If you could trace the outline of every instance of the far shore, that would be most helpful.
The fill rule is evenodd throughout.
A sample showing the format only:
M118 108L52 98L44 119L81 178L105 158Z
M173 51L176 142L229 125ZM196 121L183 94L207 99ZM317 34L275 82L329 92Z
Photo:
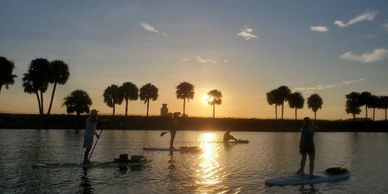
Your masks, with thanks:
M252 131L275 132L295 132L299 131L302 124L302 120L289 120L234 118L219 118L189 117L179 118L178 126L178 130L192 130L203 131L207 130L222 131L230 130L237 131ZM0 114L0 129L83 129L87 115L78 116L72 115L56 115L44 116L29 114ZM114 116L101 115L98 125L98 129L134 130L167 130L171 125L171 121L169 117L153 116L146 117L146 116ZM317 120L316 123L320 131L327 132L388 132L388 121L382 121L360 120L355 121L351 120L338 120L334 121L326 120Z

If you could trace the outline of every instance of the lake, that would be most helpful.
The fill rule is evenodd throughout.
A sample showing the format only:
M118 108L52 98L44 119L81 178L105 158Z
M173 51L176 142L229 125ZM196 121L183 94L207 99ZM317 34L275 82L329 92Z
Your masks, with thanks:
M204 152L196 153L175 153L171 156L168 152L158 151L143 151L141 147L168 147L169 133L160 138L161 131L142 131L108 130L103 132L91 160L100 162L109 161L123 153L144 155L154 161L139 169L129 169L125 172L115 168L93 168L86 170L79 168L32 168L36 163L73 162L81 162L83 157L83 130L8 130L2 129L0 133L0 193L301 193L310 190L310 186L299 186L267 187L264 183L267 178L296 173L299 166L300 158L298 151L299 133L243 132L231 132L234 137L249 140L250 144L228 144L218 143L222 140L223 132L217 131L177 131L175 147L185 145L200 146ZM315 191L319 193L388 193L388 133L321 133L317 132L315 137L316 143L316 172L321 172L330 167L338 166L348 168L352 174L349 180L332 183L323 183L314 185ZM308 162L304 171L308 172Z

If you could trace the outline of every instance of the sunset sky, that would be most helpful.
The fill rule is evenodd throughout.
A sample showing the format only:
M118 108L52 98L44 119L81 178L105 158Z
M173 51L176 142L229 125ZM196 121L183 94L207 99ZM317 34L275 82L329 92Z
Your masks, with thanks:
M215 108L217 117L274 118L274 107L267 104L265 93L282 85L286 85L293 91L300 91L306 99L313 93L318 93L323 99L323 109L318 111L318 118L327 119L344 119L352 117L345 112L345 95L353 91L369 91L376 95L388 95L388 2L384 0L367 1L363 0L297 0L293 1L275 0L160 0L118 1L92 0L73 1L39 0L1 0L0 5L0 56L4 56L15 63L16 82L7 90L2 90L0 96L0 112L15 113L38 113L36 97L23 92L21 79L32 59L42 57L51 60L59 59L67 63L71 74L67 84L58 86L53 109L55 113L61 114L66 112L65 107L61 107L64 97L77 88L85 90L93 100L92 108L96 108L103 114L111 114L111 109L104 104L102 95L105 88L113 84L120 85L128 80L140 87L150 82L159 88L159 99L150 103L150 113L157 116L163 103L167 103L170 112L182 111L182 101L175 98L175 86L186 80L195 86L195 97L186 106L187 115L211 117L212 109L204 99L206 93L215 88L223 93L223 103ZM139 100L129 104L129 114L144 115L147 107ZM298 112L299 117L314 115L306 106ZM285 118L294 118L294 111L287 105L285 111ZM52 88L52 84L45 95L45 109L47 109ZM124 114L124 105L117 107L118 114ZM377 119L383 118L383 110L377 110Z

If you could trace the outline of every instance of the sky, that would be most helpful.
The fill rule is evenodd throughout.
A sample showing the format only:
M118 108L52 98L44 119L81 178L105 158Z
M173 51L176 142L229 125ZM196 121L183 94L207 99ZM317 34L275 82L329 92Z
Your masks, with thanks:
M274 107L267 104L265 93L284 84L294 92L301 92L306 100L314 92L323 97L323 108L317 112L317 118L334 120L352 118L345 112L345 95L353 91L359 92L368 91L376 95L388 95L388 15L388 2L384 0L367 1L363 0L296 0L292 1L276 0L165 0L113 1L97 0L69 1L46 0L1 0L0 5L0 54L15 63L16 82L8 89L0 92L0 112L11 113L38 113L36 97L23 92L22 78L31 60L42 57L51 60L62 60L69 65L70 75L66 85L58 85L52 111L57 114L66 114L66 108L62 106L63 98L76 89L85 90L93 100L92 108L98 109L101 114L111 114L112 110L103 103L103 90L112 84L120 85L128 81L140 87L150 82L159 88L159 98L150 103L150 115L159 115L163 103L167 103L170 112L182 112L183 101L175 97L176 86L184 80L195 85L195 96L186 106L186 113L190 116L212 117L212 109L205 100L206 93L214 88L220 90L223 96L221 105L216 107L216 117L269 118L275 118ZM139 100L129 103L129 115L146 115L146 105ZM313 116L313 112L305 106L298 113L298 117ZM286 104L284 118L294 119L294 111ZM45 94L45 109L47 110L52 84ZM124 114L124 104L116 108L117 114ZM384 116L383 110L377 110L376 117L381 120Z

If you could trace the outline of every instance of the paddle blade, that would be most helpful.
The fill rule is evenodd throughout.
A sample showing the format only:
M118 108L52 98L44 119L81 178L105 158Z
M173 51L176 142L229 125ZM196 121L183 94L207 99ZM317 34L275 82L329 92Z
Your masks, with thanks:
M167 133L168 132L163 132L160 134L160 138L161 137Z

